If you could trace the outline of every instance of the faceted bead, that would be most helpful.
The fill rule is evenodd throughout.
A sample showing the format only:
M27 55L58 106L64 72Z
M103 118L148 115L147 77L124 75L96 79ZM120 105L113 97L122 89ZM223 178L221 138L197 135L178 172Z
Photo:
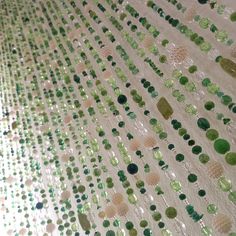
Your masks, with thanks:
M207 207L207 212L210 214L215 214L217 212L218 208L215 204L209 204Z
M172 180L170 184L172 189L177 192L181 190L181 183L178 181L174 180L173 182Z

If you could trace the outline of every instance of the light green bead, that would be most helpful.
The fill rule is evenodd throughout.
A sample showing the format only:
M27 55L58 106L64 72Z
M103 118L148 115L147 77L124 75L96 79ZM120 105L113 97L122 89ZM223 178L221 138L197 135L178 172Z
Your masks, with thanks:
M112 165L113 166L117 166L119 164L119 160L115 157L111 157L113 158L110 158L110 162Z
M171 181L170 185L173 190L177 192L181 190L181 183L178 181L175 180Z
M136 204L137 202L137 196L134 194L129 194L128 197L129 202L132 204Z
M208 85L207 88L208 92L213 94L217 93L220 89L219 86L213 83L212 83Z
M172 236L172 232L171 231L167 229L163 229L161 232L162 236Z
M180 70L176 69L172 72L172 76L177 79L178 78L181 76L182 76L182 74Z
M101 193L102 198L103 197L107 197L108 196L108 192L104 191Z
M210 20L207 18L202 18L199 22L200 27L204 29L208 28L209 24L210 24Z
M196 87L194 83L192 82L187 82L185 85L186 90L190 92L192 92L196 91Z
M84 209L85 211L89 211L91 208L91 204L92 203L88 202L84 204Z
M209 214L214 214L218 211L218 207L214 204L210 204L207 206L207 210Z
M166 79L168 80L165 80L164 85L168 88L169 88L173 87L174 83L174 81L170 79Z
M132 159L130 155L122 155L122 158L126 165L127 163L127 165L130 164L132 161Z
M120 229L116 232L116 236L125 236L125 232L124 229Z
M227 236L236 236L236 232L232 232Z
M233 192L230 192L228 196L229 200L233 202L234 203L236 203L236 191L231 191Z
M222 191L227 192L232 188L232 184L230 180L226 179L227 178L223 176L219 178L218 181L218 185Z
M92 198L93 203L98 204L99 202L99 196L97 195L93 195Z
M196 106L191 104L187 104L185 108L185 111L190 114L192 115L196 115L197 114L197 110Z
M163 159L163 155L159 149L155 150L153 150L153 157L154 159L159 161Z
M211 236L212 234L212 229L210 227L206 226L202 228L201 231L202 235L207 236Z

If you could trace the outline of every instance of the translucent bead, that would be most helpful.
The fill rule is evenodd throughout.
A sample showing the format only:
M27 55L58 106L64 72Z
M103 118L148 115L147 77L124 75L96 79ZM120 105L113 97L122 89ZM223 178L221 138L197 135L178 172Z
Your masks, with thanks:
M202 235L207 236L211 236L212 234L212 229L210 227L206 226L204 226L201 230Z
M115 157L111 157L113 158L110 158L110 162L112 165L113 166L117 166L119 164L119 160Z
M133 204L137 203L137 196L134 194L129 194L128 199L131 204Z
M215 204L210 204L207 206L207 210L209 214L215 214L217 212L218 208Z
M172 232L171 231L167 229L163 229L161 232L162 236L172 236Z
M153 158L159 161L163 159L163 155L159 149L157 148L158 149L154 149L153 152Z
M173 190L177 192L181 190L181 183L178 181L175 180L171 181L170 185Z
M232 191L234 192L230 192L228 196L229 200L233 202L234 203L236 203L236 191Z
M218 185L222 191L226 192L230 190L232 188L232 184L230 180L226 179L226 177L222 176L224 177L220 177L218 181Z
M116 236L125 236L126 235L124 229L118 229L116 233Z
M178 233L183 236L184 236L188 235L186 233L186 228L185 224L181 221L177 219L176 220L175 225L177 233Z

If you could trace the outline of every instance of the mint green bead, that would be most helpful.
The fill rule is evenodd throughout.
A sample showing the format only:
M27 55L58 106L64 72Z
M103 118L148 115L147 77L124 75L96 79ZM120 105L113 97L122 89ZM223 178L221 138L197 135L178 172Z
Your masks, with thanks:
M173 190L177 192L181 190L181 186L182 187L180 182L175 180L171 181L170 185Z
M212 229L210 227L206 226L202 228L201 231L202 235L207 236L211 236L212 234Z
M223 192L227 192L231 190L232 186L232 184L230 180L226 179L227 178L223 176L219 178L218 181L218 185Z

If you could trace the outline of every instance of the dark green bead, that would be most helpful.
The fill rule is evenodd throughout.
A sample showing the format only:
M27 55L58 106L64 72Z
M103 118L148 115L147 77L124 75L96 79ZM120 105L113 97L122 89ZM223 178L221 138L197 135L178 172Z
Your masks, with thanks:
M194 174L189 174L188 177L188 181L191 183L193 183L197 181L197 176Z

